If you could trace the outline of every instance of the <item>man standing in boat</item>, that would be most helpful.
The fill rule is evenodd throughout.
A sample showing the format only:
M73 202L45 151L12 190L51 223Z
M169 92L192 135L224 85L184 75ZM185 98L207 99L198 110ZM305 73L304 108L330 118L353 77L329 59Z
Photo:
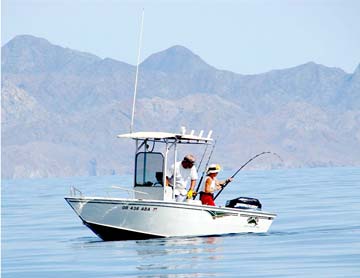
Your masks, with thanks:
M195 195L194 190L198 176L197 171L195 165L195 156L189 154L184 157L182 161L177 162L171 166L168 172L167 180L173 187L174 192L175 196L177 202L181 202L185 201L187 197L191 199L194 193ZM190 187L189 191L185 190L190 182ZM176 176L176 182L174 185L174 171Z

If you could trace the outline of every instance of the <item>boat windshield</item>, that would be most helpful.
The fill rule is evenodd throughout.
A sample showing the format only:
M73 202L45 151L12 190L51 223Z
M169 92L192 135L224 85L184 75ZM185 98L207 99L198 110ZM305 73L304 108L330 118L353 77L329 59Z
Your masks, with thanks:
M135 182L135 186L163 186L163 177L164 161L164 157L162 153L156 152L140 152L136 154Z

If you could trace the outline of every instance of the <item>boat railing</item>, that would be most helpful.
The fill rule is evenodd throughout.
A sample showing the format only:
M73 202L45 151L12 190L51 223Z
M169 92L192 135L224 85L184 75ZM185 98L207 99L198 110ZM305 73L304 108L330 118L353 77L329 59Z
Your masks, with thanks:
M134 196L134 194L137 193L147 195L150 193L140 191L127 188L113 185L112 187L111 185L112 188L117 189L124 191L126 191L129 195L130 198L131 194L133 198Z
M71 186L70 189L70 195L71 197L75 197L79 196L82 197L83 195L83 194L80 190L73 186Z

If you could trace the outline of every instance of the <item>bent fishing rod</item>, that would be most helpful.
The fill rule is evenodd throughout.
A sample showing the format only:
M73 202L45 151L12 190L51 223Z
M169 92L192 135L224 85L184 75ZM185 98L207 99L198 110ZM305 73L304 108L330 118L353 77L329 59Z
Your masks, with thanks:
M283 161L281 157L277 154L272 152L263 152L256 155L251 158L236 171L231 177L232 180L246 165L247 165L252 161L260 156L267 154L271 154L276 156L282 161ZM226 186L230 183L229 179L227 179L221 189L216 195L214 198L214 200L219 196Z

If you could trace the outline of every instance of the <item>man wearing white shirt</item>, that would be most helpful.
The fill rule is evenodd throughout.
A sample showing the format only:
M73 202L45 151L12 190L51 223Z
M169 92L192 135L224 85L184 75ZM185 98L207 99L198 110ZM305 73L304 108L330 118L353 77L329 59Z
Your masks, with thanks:
M186 197L191 198L195 193L193 192L196 184L196 180L198 179L198 176L195 165L195 157L190 154L185 156L183 160L179 162L177 162L171 166L168 172L168 180L170 184L174 187L174 191L175 197L177 202L185 201ZM174 186L174 169L176 176L176 183ZM186 188L190 182L190 188L188 192L187 192Z

